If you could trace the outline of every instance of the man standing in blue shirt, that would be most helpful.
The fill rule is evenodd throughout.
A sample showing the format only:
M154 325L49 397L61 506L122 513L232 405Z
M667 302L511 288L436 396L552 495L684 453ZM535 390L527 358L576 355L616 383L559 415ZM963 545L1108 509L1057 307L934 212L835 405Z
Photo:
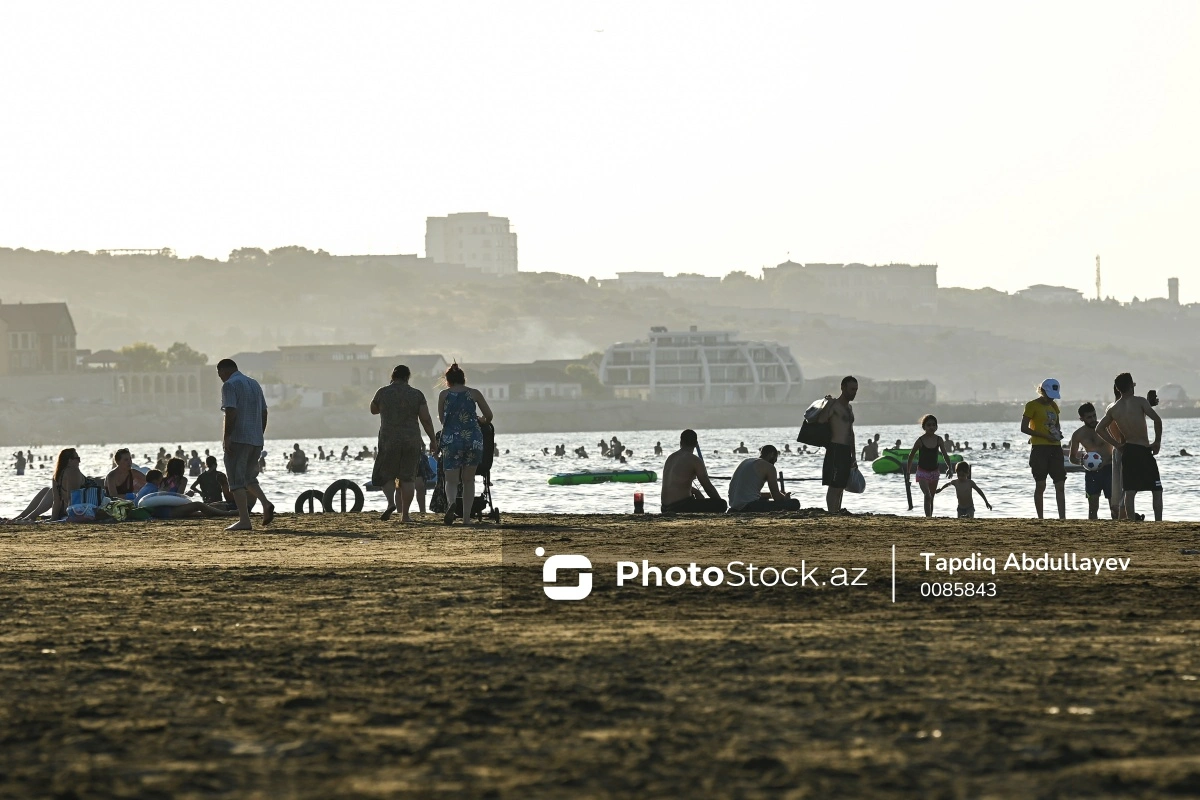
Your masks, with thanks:
M251 530L252 526L249 514L248 493L253 495L263 506L263 526L270 524L274 516L274 505L268 501L257 480L267 418L265 398L258 382L239 372L233 359L222 359L216 367L222 382L222 409L224 413L224 462L230 489L234 496L240 519L226 530Z

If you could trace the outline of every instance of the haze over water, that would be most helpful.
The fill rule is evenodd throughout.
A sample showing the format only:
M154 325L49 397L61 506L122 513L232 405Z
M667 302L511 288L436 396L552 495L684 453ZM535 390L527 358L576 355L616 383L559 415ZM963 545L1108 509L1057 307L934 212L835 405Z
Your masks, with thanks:
M598 456L598 440L616 435L634 454L622 468L660 471L664 457L653 456L654 443L661 440L666 454L677 447L678 430L624 433L620 431L500 435L496 439L501 452L493 468L493 501L502 513L631 513L633 492L644 492L647 512L657 513L661 484L605 484L590 486L558 487L546 485L549 477L558 472L613 469L614 461ZM973 464L973 477L993 504L992 512L976 497L977 517L1033 518L1033 484L1027 464L1028 448L1015 423L949 424L938 432L976 448L983 442L1012 442L1012 450L964 452L964 458ZM308 473L299 476L285 472L283 457L296 441L267 439L268 467L260 482L281 511L292 511L296 497L306 489L324 489L334 480L346 477L362 485L369 481L373 461L316 461L317 445L336 453L349 444L351 453L376 445L374 437L297 440L310 457ZM1200 419L1165 419L1162 454L1158 458L1163 483L1166 520L1200 520L1200 458L1175 457L1181 448L1200 453ZM729 476L743 457L732 452L742 440L752 452L765 443L796 446L794 428L748 428L699 431L710 475ZM847 495L845 505L854 512L921 516L920 492L914 484L914 511L907 510L902 476L878 476L864 466L868 489L862 496ZM0 518L18 514L38 489L49 484L53 461L40 471L35 463L22 478L15 475L10 457L18 445L3 446L4 468L0 475ZM824 507L824 490L819 481L823 450L811 455L782 454L777 465L788 481L787 488L806 507ZM111 452L122 444L79 446L85 475L103 475L108 469ZM915 425L864 427L858 434L860 441L876 433L887 447L900 438L907 448L920 432ZM1087 508L1082 473L1069 473L1067 480L1067 517L1085 519ZM220 442L171 442L130 445L138 464L162 446L220 453ZM540 450L565 442L569 451L581 445L588 449L590 459L544 457ZM934 516L955 516L956 503L951 489L938 494ZM366 492L366 511L381 511L385 504L381 492ZM55 456L64 444L36 446L34 454ZM1151 514L1150 493L1140 493L1136 510ZM1053 486L1047 488L1047 510L1054 512ZM728 481L713 481L723 497L727 495ZM791 482L793 478L818 479Z

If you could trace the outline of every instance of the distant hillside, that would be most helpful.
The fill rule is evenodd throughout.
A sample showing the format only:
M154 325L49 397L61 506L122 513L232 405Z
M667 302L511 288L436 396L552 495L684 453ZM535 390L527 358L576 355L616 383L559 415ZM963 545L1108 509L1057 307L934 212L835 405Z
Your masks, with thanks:
M806 374L860 373L876 378L929 378L943 400L991 400L1024 397L1046 375L1061 379L1071 396L1107 397L1116 372L1132 370L1144 387L1179 382L1194 397L1200 397L1200 309L1092 303L1049 307L992 290L939 289L937 313L894 306L844 308L825 297L774 287L737 273L710 289L669 291L655 288L631 292L553 273L530 273L465 282L379 263L355 263L294 246L269 252L247 248L224 260L137 255L125 256L0 249L0 301L68 301L79 333L79 346L96 350L145 340L162 348L181 340L211 356L295 344L352 342L377 344L377 353L434 352L469 362L571 358L645 335L650 326L730 328L746 337L776 340L791 347Z

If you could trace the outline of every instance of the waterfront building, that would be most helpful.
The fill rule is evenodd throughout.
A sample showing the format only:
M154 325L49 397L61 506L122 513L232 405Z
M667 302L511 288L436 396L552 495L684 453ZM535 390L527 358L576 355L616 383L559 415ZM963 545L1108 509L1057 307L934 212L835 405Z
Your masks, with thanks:
M671 403L728 405L746 403L770 403L801 402L800 391L803 384L801 369L787 347L774 343L737 340L735 331L700 331L693 325L688 331L670 331L663 327L652 328L647 340L614 344L607 349L600 364L599 378L616 396Z

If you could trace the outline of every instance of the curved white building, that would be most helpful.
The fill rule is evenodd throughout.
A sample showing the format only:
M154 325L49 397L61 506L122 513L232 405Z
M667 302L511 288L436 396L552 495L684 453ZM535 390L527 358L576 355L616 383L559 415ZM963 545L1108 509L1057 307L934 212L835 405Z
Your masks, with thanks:
M799 402L803 379L800 368L787 347L773 343L735 340L735 331L699 331L693 325L689 331L670 331L662 327L651 328L648 341L613 344L605 353L599 368L599 379L618 396L671 403L729 405L747 403L772 403Z

